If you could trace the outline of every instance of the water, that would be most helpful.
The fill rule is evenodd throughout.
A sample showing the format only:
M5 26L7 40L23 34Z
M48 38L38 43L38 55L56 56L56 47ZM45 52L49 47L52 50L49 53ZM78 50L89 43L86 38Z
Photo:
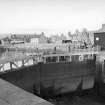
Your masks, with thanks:
M103 96L98 96L95 91L92 90L91 92L90 90L88 91L82 92L78 94L76 92L74 93L69 93L58 96L57 96L53 98L48 99L48 101L49 101L55 105L105 105L105 97Z

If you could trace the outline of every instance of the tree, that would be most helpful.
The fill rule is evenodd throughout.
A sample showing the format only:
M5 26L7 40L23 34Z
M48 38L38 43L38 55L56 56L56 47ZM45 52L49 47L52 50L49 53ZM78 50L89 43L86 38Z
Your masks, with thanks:
M72 37L70 36L72 35L70 31L68 33L68 37Z
M43 32L40 34L43 36L45 36L45 33Z
M73 36L69 30L68 35L69 39L72 40L73 38Z
M79 33L80 33L78 29L77 30L76 28L75 33L78 37Z
M90 41L89 33L85 27L82 32L82 37L85 39L83 39L85 43L86 41L86 44L91 44L91 39Z
M63 40L66 40L67 39L65 35L62 33L60 37L62 41Z

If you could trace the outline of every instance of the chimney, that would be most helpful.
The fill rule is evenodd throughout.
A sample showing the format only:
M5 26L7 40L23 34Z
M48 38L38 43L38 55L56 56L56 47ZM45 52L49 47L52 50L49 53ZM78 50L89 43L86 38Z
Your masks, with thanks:
M105 31L105 24L102 24L102 29L104 29Z

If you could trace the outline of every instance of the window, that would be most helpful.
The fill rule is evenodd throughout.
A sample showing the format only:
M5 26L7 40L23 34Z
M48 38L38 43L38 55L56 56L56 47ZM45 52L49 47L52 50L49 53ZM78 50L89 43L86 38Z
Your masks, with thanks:
M88 57L88 59L94 59L94 55L93 54L89 54Z
M46 57L46 62L48 62L46 63L51 62L51 57Z
M84 60L88 60L88 55L84 55Z
M79 56L79 61L83 61L84 60L84 56L82 55Z
M65 56L65 60L68 62L71 61L71 56Z
M46 62L49 63L57 62L57 57L55 56L51 57L46 57Z
M48 63L61 62L70 62L71 60L71 56L52 56L50 57L43 57L43 59L44 63Z
M59 56L59 61L62 62L67 62L71 61L70 56Z
M51 57L52 62L56 62L57 61L57 57Z
M59 61L61 62L66 61L65 56L59 56Z
M99 41L99 37L96 37L96 41Z

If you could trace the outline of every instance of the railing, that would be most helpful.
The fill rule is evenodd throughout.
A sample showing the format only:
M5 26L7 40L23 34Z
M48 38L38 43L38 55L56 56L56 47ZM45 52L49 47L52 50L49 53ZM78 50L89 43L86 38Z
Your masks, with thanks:
M98 53L100 51L100 47L99 46L95 47L86 48L84 49L76 48L72 45L68 44L57 44L55 45L51 44L47 44L43 45L42 44L38 45L38 46L33 48L28 46L29 47L25 46L24 47L22 46L18 47L14 46L3 46L8 49L6 51L3 55L3 56L7 57L5 56L10 56L10 58L13 54L13 57L23 56L32 55L41 55L45 54L58 53L81 53L88 52L92 53L90 52L94 53ZM12 50L13 49L15 50Z
M17 45L13 45L3 46L1 46L7 49L7 50L24 52L34 52L43 51L41 52L49 50L54 51L52 50L57 50L65 52L73 52L80 51L78 52L83 51L99 51L100 49L100 47L99 46L93 47L95 48L91 47L86 49L85 47L84 49L82 48L81 50L80 45L66 44L55 44L57 43L53 44L54 43L50 44L35 44L37 45L33 44L26 43L26 44Z
M1 64L0 68L2 68L6 63L10 63L10 65L12 64L16 66L17 68L18 64L16 64L16 62L21 61L21 66L23 66L27 63L30 62L31 59L33 63L28 64L30 65L31 64L35 64L41 61L43 56L45 53L45 52L49 52L47 53L46 54L46 55L50 56L52 54L59 54L57 55L62 54L81 54L79 55L84 54L89 54L87 53L98 54L100 52L100 48L99 46L95 47L91 47L86 49L75 48L75 47L69 44L59 44L61 45L57 44L49 44L43 45L39 44L41 45L37 45L37 47L21 46L20 47L14 46L4 46L7 50L2 56L0 60L0 66ZM14 49L14 51L10 51L7 49ZM9 67L12 68L12 66Z

